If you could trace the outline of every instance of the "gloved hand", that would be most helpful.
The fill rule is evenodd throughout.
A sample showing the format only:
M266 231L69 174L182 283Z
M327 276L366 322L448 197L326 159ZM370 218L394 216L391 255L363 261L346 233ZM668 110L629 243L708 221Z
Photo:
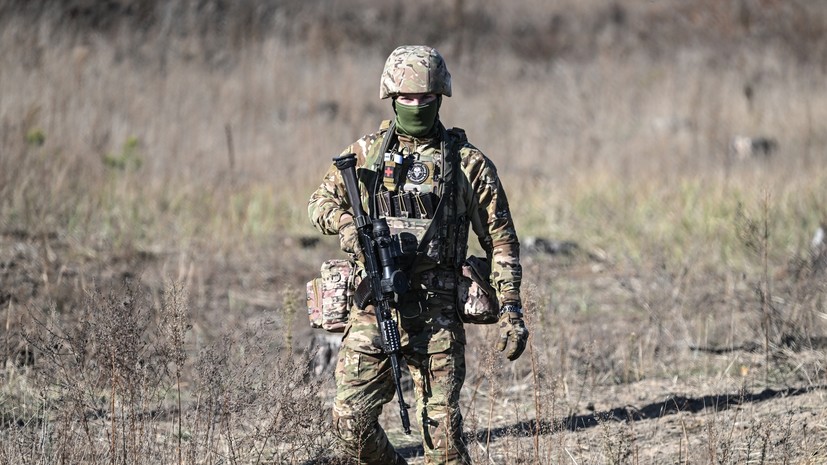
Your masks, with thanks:
M496 346L499 351L504 351L508 345L512 345L506 355L509 360L513 361L520 357L526 347L529 332L525 326L522 316L522 310L518 306L507 304L502 307L499 319L499 339Z
M361 247L359 241L358 232L351 215L347 214L341 216L338 230L340 242L340 249L349 254L354 254L359 258L361 255Z

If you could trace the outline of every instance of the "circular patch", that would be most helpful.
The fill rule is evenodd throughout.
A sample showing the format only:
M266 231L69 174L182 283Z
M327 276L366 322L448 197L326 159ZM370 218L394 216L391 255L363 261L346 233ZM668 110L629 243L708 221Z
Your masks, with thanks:
M414 162L409 169L407 175L408 180L416 184L421 184L428 178L429 174L429 168L424 163L420 162Z

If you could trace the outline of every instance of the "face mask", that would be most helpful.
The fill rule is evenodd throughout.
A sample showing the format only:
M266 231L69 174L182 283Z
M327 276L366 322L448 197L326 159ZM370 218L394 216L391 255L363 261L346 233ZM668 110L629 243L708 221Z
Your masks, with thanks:
M430 133L435 123L439 108L441 99L438 97L431 102L417 106L406 105L396 102L393 104L396 112L396 123L397 131L401 134L417 137L421 137Z

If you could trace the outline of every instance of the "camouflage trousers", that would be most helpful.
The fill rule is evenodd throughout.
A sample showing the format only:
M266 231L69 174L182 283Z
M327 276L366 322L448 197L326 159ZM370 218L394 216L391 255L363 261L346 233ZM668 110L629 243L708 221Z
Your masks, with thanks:
M396 453L378 420L383 405L391 401L395 394L390 362L387 356L360 353L343 346L336 368L337 388L334 411L334 425L342 447L347 453L361 464L396 464ZM456 352L406 357L416 391L416 418L422 427L421 433L427 464L459 464L470 463L462 436L462 418L458 404L459 393L464 375L464 346L458 346Z
M423 292L421 300L400 306L399 312L403 345L402 350L414 384L416 401L416 414L412 416L412 426L420 425L426 464L470 464L466 445L462 437L462 417L459 406L459 395L466 376L464 330L455 315L453 293L430 289ZM392 400L396 394L390 359L374 343L371 348L366 342L378 337L372 306L364 310L354 310L338 358L335 374L337 389L333 412L334 427L342 449L361 464L384 464L405 463L396 459L396 453L378 419L384 405Z

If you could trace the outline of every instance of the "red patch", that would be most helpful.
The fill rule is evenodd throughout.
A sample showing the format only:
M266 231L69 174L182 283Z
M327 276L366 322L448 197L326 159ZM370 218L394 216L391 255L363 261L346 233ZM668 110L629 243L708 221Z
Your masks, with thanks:
M394 172L394 168L392 167L385 167L384 170L384 176L387 177L393 177Z

